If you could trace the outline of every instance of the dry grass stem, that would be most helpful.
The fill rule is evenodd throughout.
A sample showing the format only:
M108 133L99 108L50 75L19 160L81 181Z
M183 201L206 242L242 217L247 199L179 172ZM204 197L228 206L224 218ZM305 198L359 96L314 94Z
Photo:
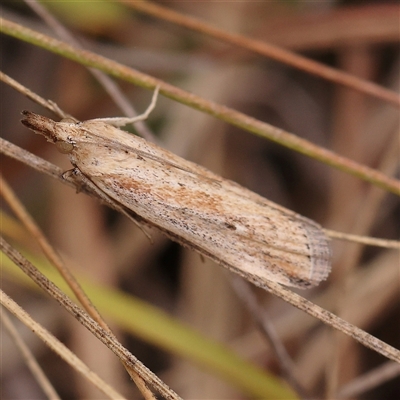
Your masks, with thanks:
M276 330L273 324L270 320L263 307L259 304L253 288L243 279L233 276L232 276L230 281L237 295L243 302L257 323L261 331L268 341L278 362L286 381L299 396L300 398L304 399L310 397L304 388L296 378L295 369L295 365L276 331Z
M365 346L396 362L400 363L400 350L393 347L371 335L359 328L338 317L334 314L322 308L278 284L271 283L266 284L265 289L289 303L312 316L333 327L337 330L351 337Z
M43 251L43 252L50 262L56 268L67 283L79 301L92 318L105 330L109 330L109 328L87 296L78 282L72 274L69 268L64 263L61 258L54 249L33 219L19 200L0 173L0 193L17 217L36 240L39 244Z
M365 374L360 376L345 386L341 388L337 394L337 398L354 398L378 386L383 384L388 381L394 379L400 375L400 364L393 362L387 362L374 369Z
M6 329L12 340L20 352L26 364L45 394L50 399L57 400L61 399L43 371L29 348L25 343L4 309L7 306L2 306L0 310L0 319L3 325ZM35 332L33 325L31 324L32 320L28 321L27 316L20 313L21 309L2 291L0 294L0 301L3 303L8 304L8 308L14 310L14 315L19 313L19 319L23 322ZM3 295L5 299L2 299Z
M29 316L29 314L24 310L2 291L0 293L0 300L2 305L7 309L30 329L45 343L65 361L72 367L82 374L99 389L110 398L115 400L124 399L124 397L100 378L92 371L73 353L63 344L44 328Z
M98 389L87 383L85 376L111 398L136 396L147 400L184 398L353 398L377 394L390 398L400 373L400 341L392 329L398 314L400 242L395 221L399 211L399 97L398 7L390 4L352 6L303 2L300 7L290 7L285 2L234 2L227 8L223 2L166 4L144 1L42 2L25 0L18 8L5 3L0 17L0 33L4 35L0 196L6 209L0 213L4 273L0 315L24 357L15 358L12 349L4 348L5 374L13 373L12 383L7 376L0 395L16 396L14 383L27 378L12 369L19 363L19 371L24 371L23 358L40 387L26 374L33 397L44 391L49 398L99 396ZM226 255L205 251L201 243L186 241L185 229L198 231L196 221L187 216L201 197L183 194L189 180L176 189L167 179L165 194L157 192L151 179L190 174L193 193L202 192L207 175L195 171L210 171L215 188L221 182L236 182L260 196L317 222L318 231L332 250L308 258L299 270L315 269L317 258L332 269L328 281L301 294L268 278L250 274L246 257L249 251L240 225L215 226L205 218L203 241L224 249L219 243L228 242L237 252L237 263L231 268L240 278L214 264L222 264ZM144 141L110 126L131 122L150 95L140 88L160 91L149 123L157 137L141 121L126 130L137 131ZM7 308L49 345L41 354L32 335L26 336L31 355L10 323ZM142 206L169 222L169 193L177 193L176 232L140 212ZM55 358L51 387L33 357L47 363L53 348L67 363ZM141 189L134 186L144 171L150 171L149 195L156 195L155 200L143 201ZM47 320L44 325L70 347L67 349L15 303L25 304L30 314ZM23 110L23 124L69 155L72 168L64 156L18 124ZM206 196L205 204L231 204L218 190ZM308 235L281 234L298 247ZM114 175L97 166L108 164L126 171ZM89 144L91 163L85 163L79 158ZM253 242L281 248L257 234ZM54 122L38 111L37 104L55 115ZM74 385L65 385L64 373L75 375ZM59 303L49 302L38 294L42 289ZM80 323L60 314L59 304ZM286 269L286 258L276 264L281 271ZM53 184L45 174L70 187ZM49 268L41 250L56 268ZM74 266L79 284L67 266ZM257 233L257 222L246 224ZM240 210L232 214L242 222ZM310 250L313 240L304 240ZM60 278L60 273L78 300ZM306 272L303 282L312 281ZM266 261L252 262L257 267Z
M181 398L155 375L125 348L121 344L109 331L105 330L83 310L75 304L56 286L51 282L27 260L1 237L0 240L0 247L5 254L27 275L40 287L60 304L86 328L113 352L121 361L125 365L136 372L143 380L168 400L177 400Z
M299 296L278 285L268 284L265 288L287 301L291 304L316 317L326 323L354 338L369 347L392 359L399 359L399 354L397 350L389 346L363 331L351 325L334 315ZM99 195L96 192L95 195Z
M295 135L225 106L220 105L185 91L158 79L91 52L78 49L70 45L7 20L0 18L0 31L7 34L43 47L48 50L88 66L95 67L109 74L146 88L153 89L160 86L160 94L216 117L233 125L278 143L284 146L322 162L330 166L355 176L396 194L400 196L400 182L383 174L376 170L339 155L329 150L316 145Z
M217 39L248 50L291 66L327 80L347 87L380 99L400 108L400 96L396 93L373 83L314 61L280 47L258 40L249 38L239 34L231 33L213 26L205 22L195 18L172 10L166 7L147 1L138 1L128 2L120 0L120 2L139 11L157 18L171 22L176 25L182 26Z
M64 263L35 222L24 207L0 173L0 193L15 214L31 234L37 241L41 247L45 255L48 259L56 268L67 283L81 304L91 317L105 330L112 334L110 329L69 269ZM154 400L155 398L151 391L139 375L132 369L130 365L125 365L126 369L136 384L146 400Z
M90 72L98 81L120 109L124 115L131 118L137 116L138 114L130 102L122 92L115 82L107 75L97 69L89 68ZM53 30L62 40L78 48L81 48L80 44L74 37L71 32L44 7L40 3L35 0L25 0L25 3L35 11ZM157 142L156 138L143 121L139 121L135 124L135 128L140 135L147 140L153 142Z
M60 118L74 118L68 114L63 112L55 103L49 100L46 100L15 80L6 74L0 71L0 80L1 80L8 85L36 103L40 105L46 109L52 112Z
M324 229L324 231L330 238L334 239L343 240L355 243L373 246L387 248L396 249L400 249L400 241L375 238L371 237L352 234L349 234L328 229Z

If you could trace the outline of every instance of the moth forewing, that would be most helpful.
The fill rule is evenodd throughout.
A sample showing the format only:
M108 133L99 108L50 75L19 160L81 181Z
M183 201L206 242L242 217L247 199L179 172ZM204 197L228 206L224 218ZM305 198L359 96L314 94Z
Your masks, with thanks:
M240 274L259 286L263 286L267 280L295 287L311 287L326 279L330 271L330 252L327 238L318 224L268 200L244 188L174 154L144 140L100 121L87 121L82 123L56 122L29 112L24 112L25 118L21 121L31 129L44 135L52 142L61 144L62 150L70 149L69 156L72 164L105 195L116 203L133 212L152 225L156 226L175 240L191 247L220 264Z

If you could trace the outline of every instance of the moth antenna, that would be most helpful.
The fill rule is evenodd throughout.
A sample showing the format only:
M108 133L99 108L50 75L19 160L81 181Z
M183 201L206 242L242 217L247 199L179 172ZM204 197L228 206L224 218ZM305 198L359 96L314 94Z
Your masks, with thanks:
M152 99L150 104L144 113L133 117L121 117L101 118L97 118L90 121L94 121L103 122L112 125L116 127L122 127L128 124L132 124L136 122L146 120L151 112L153 111L156 105L157 100L160 88L160 85L157 85L153 93Z

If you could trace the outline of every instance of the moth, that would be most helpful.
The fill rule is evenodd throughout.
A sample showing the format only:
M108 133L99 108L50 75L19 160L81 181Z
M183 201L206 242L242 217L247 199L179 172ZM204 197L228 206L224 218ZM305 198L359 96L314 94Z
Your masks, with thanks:
M320 226L315 222L268 200L233 182L225 179L156 145L100 120L90 120L83 122L68 120L55 121L28 111L23 111L22 123L34 132L42 134L62 152L68 154L75 176L94 191L103 199L110 202L136 222L155 226L173 240L198 252L261 287L269 281L300 288L306 288L318 285L330 273L331 257L328 239Z

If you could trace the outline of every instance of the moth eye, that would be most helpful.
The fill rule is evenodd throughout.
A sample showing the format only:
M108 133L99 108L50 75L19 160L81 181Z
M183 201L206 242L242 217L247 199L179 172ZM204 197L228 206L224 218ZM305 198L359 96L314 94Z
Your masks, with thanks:
M67 123L77 123L75 122L77 121L72 118L67 117L62 119L61 118L60 122Z
M61 153L66 154L71 153L74 147L73 144L65 141L56 141L55 144L57 148Z

